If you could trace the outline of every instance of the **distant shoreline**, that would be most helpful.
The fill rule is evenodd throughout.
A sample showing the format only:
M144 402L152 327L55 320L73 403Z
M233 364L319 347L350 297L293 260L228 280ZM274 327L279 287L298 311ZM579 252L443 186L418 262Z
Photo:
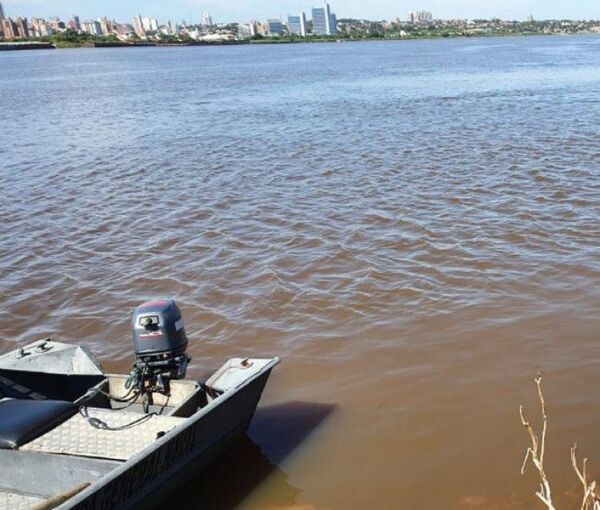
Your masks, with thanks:
M600 36L600 33L592 31L572 33L515 33L506 34L498 33L467 35L437 35L433 34L425 36L341 38L271 38L223 41L181 41L175 42L141 41L132 42L120 41L87 41L82 43L50 42L35 40L24 40L0 42L0 51L16 51L44 49L113 48L146 48L150 47L163 48L173 47L220 46L302 44L331 43L343 43L399 41L454 39L482 39L541 36L548 37L581 36Z
M600 36L599 32L590 32L562 33L512 33L502 34L496 33L488 34L466 35L452 35L448 36L442 35L415 36L399 37L387 37L343 38L337 39L333 38L325 39L293 40L279 39L270 39L252 40L248 41L250 45L273 44L300 44L323 43L337 43L372 42L377 41L381 42L390 41L403 41L453 39L483 39L500 38L523 37L541 36L546 37L585 36L595 35Z

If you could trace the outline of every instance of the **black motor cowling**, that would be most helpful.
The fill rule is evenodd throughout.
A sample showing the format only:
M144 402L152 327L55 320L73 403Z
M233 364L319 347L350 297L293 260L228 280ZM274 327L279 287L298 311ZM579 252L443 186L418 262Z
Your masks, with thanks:
M183 323L182 315L174 300L155 300L146 302L136 308L133 315L132 323L133 337L136 354L136 365L145 367L148 372L158 374L171 379L180 379L184 377L189 357L186 353L188 342Z
M132 323L134 342L137 356L142 356L167 354L176 356L185 352L188 343L180 310L174 300L157 300L144 303L136 308Z

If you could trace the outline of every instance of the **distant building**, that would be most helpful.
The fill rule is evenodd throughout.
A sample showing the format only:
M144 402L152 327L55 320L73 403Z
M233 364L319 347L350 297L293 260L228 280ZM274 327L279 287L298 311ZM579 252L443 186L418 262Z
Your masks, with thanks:
M303 12L301 12L300 17L300 24L301 22L300 31L300 35L304 37L307 35L307 25L306 14Z
M283 24L281 20L279 19L270 19L267 21L268 29L268 34L274 36L279 36L283 34Z
M98 21L94 20L90 20L92 21L88 21L84 22L83 27L84 31L94 36L101 36L102 34L101 24Z
M329 25L330 35L337 35L338 32L337 27L337 17L335 13L330 13L329 20Z
M103 35L109 35L112 31L112 26L111 22L106 18L108 17L103 17L99 20L101 28L101 31Z
M316 35L326 35L328 32L328 24L324 8L313 8L312 11L313 33Z
M48 25L51 30L56 32L66 28L65 24L57 17L53 17L48 20Z
M214 42L220 42L231 41L235 40L235 36L230 33L224 33L220 34L206 34L199 37L199 41Z
M268 24L263 22L256 22L256 33L260 35L264 36L268 35Z
M72 15L69 22L69 27L74 30L77 31L81 31L81 26L79 17L76 15Z
M145 32L157 32L159 27L158 22L155 18L151 17L144 17L142 20L142 26Z
M135 33L132 25L124 23L118 23L113 20L113 34L117 35L120 39L125 40L129 38L132 33Z
M294 16L288 15L287 22L288 30L289 34L294 35L300 35L300 16Z
M133 26L135 34L142 38L146 36L142 20L141 15L138 14L138 15L133 18Z
M304 12L297 16L292 16L288 15L288 29L289 33L295 35L299 35L305 37L307 33L306 30L306 16Z
M5 19L5 17L2 5L0 2L0 39L2 39L5 37L4 33L3 22Z
M254 36L255 32L254 27L252 23L247 23L249 24L239 24L238 27L238 38L241 40L248 39Z
M34 18L31 21L31 26L32 32L34 37L43 37L50 36L54 31L44 19Z
M208 12L204 12L202 18L202 24L206 27L208 27L213 26L213 22L211 17L209 13Z
M431 23L433 19L432 13L428 11L416 11L410 13L409 17L411 24Z
M31 33L33 37L41 37L42 27L43 22L44 24L44 19L32 18L30 27L31 29Z
M2 29L3 37L6 39L12 39L16 37L17 29L15 23L9 18L5 18L0 21L0 26Z
M27 19L21 17L17 17L15 23L17 31L16 32L16 36L20 38L25 39L29 38L29 33Z
M337 32L337 20L336 15L331 12L329 4L326 1L323 8L312 8L313 33L316 35L335 35Z

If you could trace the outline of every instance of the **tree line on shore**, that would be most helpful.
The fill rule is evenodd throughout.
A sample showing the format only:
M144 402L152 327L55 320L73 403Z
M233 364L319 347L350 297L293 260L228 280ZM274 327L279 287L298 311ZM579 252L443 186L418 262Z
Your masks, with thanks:
M256 43L324 42L342 40L362 40L411 39L466 37L568 34L600 32L600 21L580 21L558 20L537 21L531 20L526 22L495 20L477 20L467 21L461 20L439 21L423 24L414 24L399 22L374 22L365 20L341 19L338 25L338 33L332 36L322 35L308 35L303 37L287 33L277 36L257 34L250 38L249 42ZM58 47L93 45L96 42L117 42L121 40L115 35L94 35L68 28L64 31L40 38L32 38L28 40L52 43ZM195 41L186 33L171 35L156 33L152 40L160 44L191 44ZM233 34L237 32L237 23L227 25ZM133 42L142 41L137 35L132 34L129 40Z

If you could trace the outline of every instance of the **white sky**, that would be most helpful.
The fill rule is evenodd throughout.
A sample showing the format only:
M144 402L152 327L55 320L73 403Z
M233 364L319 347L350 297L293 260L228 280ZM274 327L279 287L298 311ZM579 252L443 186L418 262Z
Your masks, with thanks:
M64 19L74 13L84 19L105 16L127 22L137 13L156 17L161 21L168 18L177 21L199 22L203 11L209 11L215 22L244 21L251 19L263 19L291 14L304 10L309 14L311 6L319 6L322 2L317 0L168 0L60 0L0 0L8 16L44 17L59 16ZM376 20L400 18L405 20L410 10L431 10L435 18L481 18L524 19L531 13L537 19L558 18L581 19L600 19L600 0L385 0L331 0L330 5L339 18L352 17Z

